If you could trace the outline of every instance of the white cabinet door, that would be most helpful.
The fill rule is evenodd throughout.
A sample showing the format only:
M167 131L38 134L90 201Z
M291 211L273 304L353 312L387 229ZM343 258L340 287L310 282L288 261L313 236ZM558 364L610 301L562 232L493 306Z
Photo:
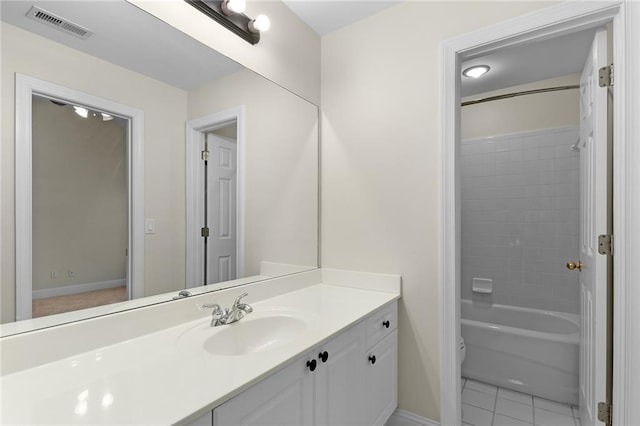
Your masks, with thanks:
M315 355L318 362L318 367L314 374L315 384L315 425L328 426L364 425L363 394L365 390L363 386L366 365L362 362L366 347L366 330L364 321L346 331L319 348Z
M313 374L306 365L306 359L300 359L216 408L213 412L213 426L249 426L253 425L270 426L298 426L311 425L313 421Z
M397 407L397 330L391 333L369 351L367 358L367 367L365 373L365 384L364 401L366 413L366 425L383 426Z

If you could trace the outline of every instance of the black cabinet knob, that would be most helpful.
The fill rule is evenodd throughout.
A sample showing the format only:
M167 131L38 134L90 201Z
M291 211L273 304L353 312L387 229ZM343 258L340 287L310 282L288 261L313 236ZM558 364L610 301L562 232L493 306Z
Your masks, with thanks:
M382 324L384 327L388 329L390 326L390 322L388 319L387 321L383 321Z
M375 355L370 355L368 359L369 360L371 364L375 364L376 363L376 359Z
M323 351L325 352L320 352L319 355L320 360L324 363L326 363L328 359L329 355L327 351Z
M316 367L317 367L317 363L315 359L309 361L307 361L306 365L309 369L311 372L315 371Z

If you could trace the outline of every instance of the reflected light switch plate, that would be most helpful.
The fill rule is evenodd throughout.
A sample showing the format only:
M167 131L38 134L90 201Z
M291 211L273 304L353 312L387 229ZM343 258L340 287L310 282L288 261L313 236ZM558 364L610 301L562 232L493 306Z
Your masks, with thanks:
M151 219L147 218L149 219L145 219L145 234L155 234L156 230L155 219Z

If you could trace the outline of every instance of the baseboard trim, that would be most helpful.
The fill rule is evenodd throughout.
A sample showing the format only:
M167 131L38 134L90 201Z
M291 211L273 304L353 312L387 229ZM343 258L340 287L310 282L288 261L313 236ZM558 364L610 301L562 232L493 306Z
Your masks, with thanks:
M126 286L126 279L121 279L82 284L70 285L61 287L38 290L34 290L32 293L32 299L39 299L57 296L62 296L104 289Z
M424 417L422 417L408 411L397 409L392 415L384 426L440 426L439 422L434 421Z

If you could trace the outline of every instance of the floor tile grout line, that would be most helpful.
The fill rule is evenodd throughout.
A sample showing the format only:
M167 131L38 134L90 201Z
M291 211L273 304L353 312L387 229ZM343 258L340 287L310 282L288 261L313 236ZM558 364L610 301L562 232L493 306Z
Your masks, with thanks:
M497 413L502 416L507 417L511 419L517 420L521 422L529 424L534 425L536 424L534 422L530 422L505 414L501 413ZM494 418L495 420L495 416L497 407L497 402L498 394L500 389L507 389L505 388L499 387L497 388L496 397L496 403L494 407ZM523 405L527 405L518 401L508 400L510 399L504 398L502 399L519 404ZM527 395L532 398L532 395L524 394ZM533 410L533 406L531 406L532 412ZM533 415L532 418L533 420Z
M532 410L533 420L533 424L536 425L535 404L535 397L531 396L532 400Z
M498 395L499 387L496 387L496 391L495 393L493 410L492 417L492 426L494 425L495 420L496 408Z

